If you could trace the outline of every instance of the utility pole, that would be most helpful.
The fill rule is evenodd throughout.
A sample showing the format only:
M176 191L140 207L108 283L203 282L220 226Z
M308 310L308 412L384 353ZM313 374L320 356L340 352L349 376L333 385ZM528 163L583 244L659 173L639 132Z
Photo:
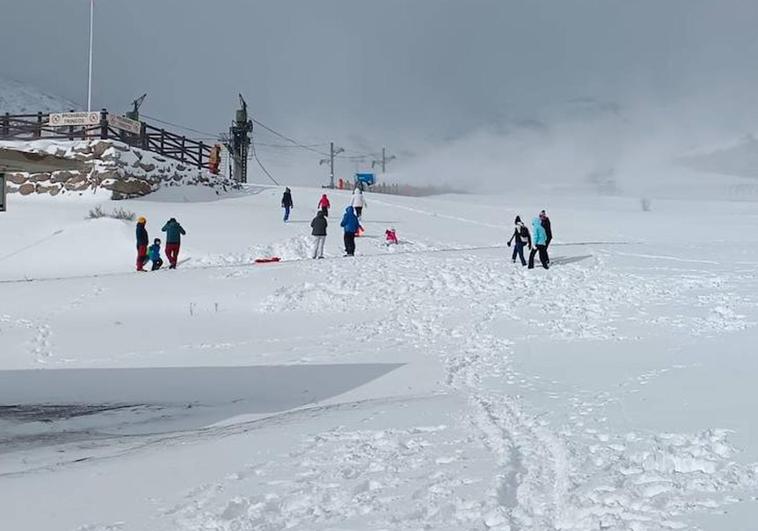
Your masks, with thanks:
M334 164L335 156L345 151L340 147L335 147L334 142L330 142L330 155L329 159L321 159L318 164L321 165L328 163L330 164L330 183L329 187L334 190L335 184L334 179L335 175L334 168Z
M90 21L89 44L89 57L88 80L88 104L87 111L90 112L92 105L92 88L93 66L93 42L94 20L94 14L95 0L90 0Z
M253 127L252 121L248 119L247 104L242 95L239 93L240 107L235 114L235 120L230 129L230 145L226 146L229 148L233 162L233 178L240 183L247 183L247 172L248 152L251 142L251 134Z
M397 158L393 154L388 157L386 154L386 149L384 146L382 149L382 155L380 160L376 160L372 161L372 168L374 168L377 164L381 164L382 172L383 174L386 173L386 164L393 160Z

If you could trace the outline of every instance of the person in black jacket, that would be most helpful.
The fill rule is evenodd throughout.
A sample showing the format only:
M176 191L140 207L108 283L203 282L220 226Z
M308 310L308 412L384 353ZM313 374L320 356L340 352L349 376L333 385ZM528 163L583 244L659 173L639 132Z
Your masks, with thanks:
M324 211L320 210L311 222L312 234L314 238L314 242L313 259L324 259L324 247L327 234L327 227L328 223Z
M519 215L515 217L514 224L514 232L507 244L510 248L512 241L514 244L514 248L512 256L512 262L515 263L518 255L523 266L527 265L524 255L524 247L528 246L530 251L532 248L532 242L530 233L527 227L523 223Z
M539 215L541 224L545 231L547 236L547 240L545 246L545 252L547 253L550 244L553 238L553 235L551 226L551 222L549 218L546 214L546 210L542 210ZM549 256L547 260L549 264Z
M282 199L281 204L284 209L284 222L288 222L291 210L294 206L293 202L290 188L287 187L283 195Z
M146 223L146 218L142 216L138 218L136 228L136 238L137 256L136 265L137 271L145 271L144 266L147 263L148 259L147 249L149 240L148 234L145 227Z

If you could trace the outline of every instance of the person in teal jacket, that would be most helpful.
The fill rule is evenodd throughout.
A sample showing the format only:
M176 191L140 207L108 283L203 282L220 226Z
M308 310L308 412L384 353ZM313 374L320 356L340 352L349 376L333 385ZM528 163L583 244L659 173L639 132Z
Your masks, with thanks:
M528 267L530 269L534 269L535 255L539 254L540 261L544 269L549 269L549 259L547 251L547 235L545 230L539 217L535 217L532 222L532 239L533 247L530 253Z
M176 269L181 242L181 235L187 235L185 231L175 218L172 217L163 227L161 231L166 232L166 243L165 252L170 264L169 269Z

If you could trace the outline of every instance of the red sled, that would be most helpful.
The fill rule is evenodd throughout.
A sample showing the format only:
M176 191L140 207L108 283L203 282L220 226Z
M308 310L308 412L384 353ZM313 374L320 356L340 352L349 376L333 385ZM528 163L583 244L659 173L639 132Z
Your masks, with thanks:
M271 263L280 262L282 258L278 257L268 257L264 258L261 258L255 259L255 263Z

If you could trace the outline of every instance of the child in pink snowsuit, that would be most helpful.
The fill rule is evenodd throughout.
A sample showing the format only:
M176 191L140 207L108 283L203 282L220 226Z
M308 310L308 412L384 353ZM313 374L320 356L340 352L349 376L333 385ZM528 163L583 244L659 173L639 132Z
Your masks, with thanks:
M397 244L399 243L397 237L396 232L394 228L390 228L385 231L386 239L386 244L389 245L393 244Z

